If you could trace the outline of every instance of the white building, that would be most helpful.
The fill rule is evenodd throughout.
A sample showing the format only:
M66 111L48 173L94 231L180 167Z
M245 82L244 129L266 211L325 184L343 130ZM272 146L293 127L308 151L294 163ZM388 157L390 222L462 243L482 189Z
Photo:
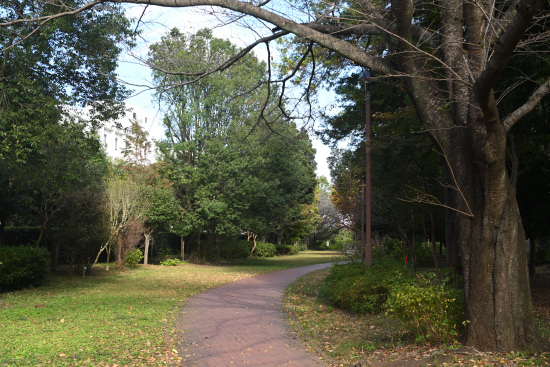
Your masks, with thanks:
M127 134L133 120L137 121L145 132L149 133L148 137L151 144L151 148L146 157L153 164L156 160L153 138L158 138L158 133L154 135L150 133L158 132L158 121L157 116L152 115L136 107L129 107L125 115L114 121L104 122L98 129L96 133L105 150L106 155L110 158L124 160L123 150L126 146ZM68 110L69 115L84 122L90 122L88 107L82 110L69 107Z

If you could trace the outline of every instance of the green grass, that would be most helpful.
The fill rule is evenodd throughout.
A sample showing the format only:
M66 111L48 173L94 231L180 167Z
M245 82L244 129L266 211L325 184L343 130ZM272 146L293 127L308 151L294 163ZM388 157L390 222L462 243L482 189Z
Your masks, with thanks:
M153 266L142 266L122 272L98 270L95 275L84 278L51 277L44 287L0 295L0 366L78 366L82 365L99 366L137 366L152 365L159 366L167 364L166 351L171 348L170 335L174 314L188 297L213 287L250 276L299 266L342 260L341 256L333 252L307 252L294 256L259 259L248 259L212 265L187 264L175 267Z

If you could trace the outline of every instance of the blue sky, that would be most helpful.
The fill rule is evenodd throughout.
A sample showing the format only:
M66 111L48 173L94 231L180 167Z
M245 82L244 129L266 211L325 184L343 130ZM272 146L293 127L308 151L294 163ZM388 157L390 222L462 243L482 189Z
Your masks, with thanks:
M128 87L134 91L132 97L127 100L127 104L138 112L143 111L155 119L149 118L149 126L145 126L154 140L163 137L163 130L158 122L162 117L158 107L153 100L153 92L151 88L151 74L149 68L140 64L138 58L146 55L149 44L159 40L162 35L175 26L185 32L194 32L202 28L213 28L213 33L215 37L228 39L241 48L262 34L271 33L270 25L253 24L254 32L236 25L220 27L220 22L209 8L194 9L162 8L154 7L132 6L127 9L128 16L135 19L141 18L140 28L142 32L142 36L135 49L129 51L120 61L118 72L120 78L123 82L128 83ZM316 150L317 175L331 178L326 159L330 154L330 148L322 144L320 140L312 136L313 144ZM265 48L260 47L255 50L256 57L266 61L267 55ZM275 59L278 55L274 51L272 46L272 55ZM253 20L241 20L247 22L253 22Z

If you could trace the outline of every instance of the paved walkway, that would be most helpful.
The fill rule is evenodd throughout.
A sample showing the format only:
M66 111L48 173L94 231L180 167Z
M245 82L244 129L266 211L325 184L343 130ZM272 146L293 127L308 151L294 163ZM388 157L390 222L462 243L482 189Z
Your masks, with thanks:
M180 311L181 316L175 325L184 339L178 347L178 353L181 358L180 366L216 366L220 367L241 365L275 367L283 366L317 367L326 365L315 354L307 350L304 344L292 331L282 305L285 288L297 278L310 272L330 266L332 264L320 264L311 266L296 268L249 278L222 286L190 298L186 304Z

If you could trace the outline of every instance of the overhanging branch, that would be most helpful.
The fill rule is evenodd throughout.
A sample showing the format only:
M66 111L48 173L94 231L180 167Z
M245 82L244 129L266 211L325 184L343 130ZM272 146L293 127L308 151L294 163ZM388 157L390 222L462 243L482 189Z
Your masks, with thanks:
M502 123L506 131L508 131L524 116L533 110L538 103L544 96L550 92L550 79L548 79L531 95L527 102L514 111L508 116L504 119Z

